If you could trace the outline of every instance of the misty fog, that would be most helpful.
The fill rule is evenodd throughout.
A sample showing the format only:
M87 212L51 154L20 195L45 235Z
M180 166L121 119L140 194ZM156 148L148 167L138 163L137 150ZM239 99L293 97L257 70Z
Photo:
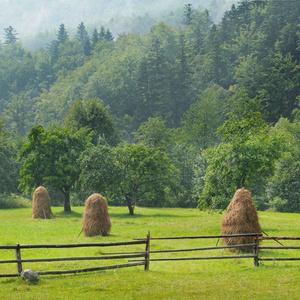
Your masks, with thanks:
M47 35L53 36L61 23L64 23L66 28L71 34L80 22L84 22L87 28L98 28L102 25L109 26L110 30L116 35L122 32L134 30L129 26L126 28L128 17L148 16L161 16L162 22L165 16L172 11L184 8L186 4L192 4L194 8L201 10L208 9L214 21L218 22L225 10L230 9L231 5L238 2L237 0L164 0L165 1L157 0L50 0L0 0L0 27L2 31L0 35L0 41L3 41L4 29L11 25L17 32L19 37L23 42L29 39L40 32L48 32ZM123 20L118 22L115 20Z

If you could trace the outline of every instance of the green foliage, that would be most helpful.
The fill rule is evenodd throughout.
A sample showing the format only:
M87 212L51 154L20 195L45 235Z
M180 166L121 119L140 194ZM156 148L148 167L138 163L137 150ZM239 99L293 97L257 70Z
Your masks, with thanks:
M63 23L62 24L61 23L58 31L57 38L58 43L62 44L66 42L68 39L68 34Z
M183 22L184 25L190 25L192 22L194 16L192 15L195 13L191 4L186 4L185 6Z
M276 211L280 212L284 212L287 207L288 201L286 200L284 200L279 197L274 197L273 200L272 200L269 202L270 208L275 210Z
M260 96L267 109L270 113L269 119L273 122L278 121L281 116L291 118L292 113L296 106L296 98L299 94L300 86L299 82L300 74L300 69L298 64L289 53L286 57L280 53L272 56L267 67L264 71L264 77L262 78L263 86Z
M177 170L170 164L169 159L165 153L156 148L149 148L142 145L134 145L128 144L123 147L119 146L114 148L99 144L98 146L88 148L82 155L80 161L80 167L82 171L80 177L80 183L81 189L101 193L110 199L116 204L121 204L125 201L128 207L130 215L134 213L134 206L139 204L147 206L160 206L166 201L168 194L167 187L171 188L168 193L176 193L176 188L173 184L175 175Z
M77 30L77 32L75 36L78 42L84 43L86 40L88 36L88 34L85 28L85 26L83 22L82 22L78 25Z
M81 199L85 199L93 193L97 192L107 197L111 196L110 193L111 189L111 185L116 181L119 175L116 170L115 164L116 158L111 147L101 140L96 146L89 146L81 155L78 164L80 171L80 175L79 180L77 186L77 191L79 194ZM120 206L123 202L116 199L113 203Z
M229 119L218 129L219 133L222 137L222 143L218 146L212 149L207 149L207 159L208 165L205 177L205 186L200 196L199 204L199 208L204 209L225 209L236 189L244 187L255 192L262 183L262 179L272 175L275 169L275 162L280 157L284 147L283 140L280 135L264 123L259 112L246 111L242 116L230 115Z
M135 134L135 140L141 143L147 147L155 148L159 148L163 150L170 146L172 138L171 139L172 133L172 131L165 126L165 121L162 120L160 116L156 118L149 118L147 122L142 123L141 125Z
M194 167L196 158L199 152L198 151L199 149L195 150L195 148L180 142L175 142L168 150L168 154L171 160L174 165L179 171L177 182L177 186L178 192L175 198L167 205L177 207L197 207L197 201L193 194L194 184L194 180L195 172ZM176 141L176 133L174 139Z
M70 191L74 186L78 179L80 172L77 165L77 161L82 151L83 152L90 141L90 137L87 133L88 129L82 129L74 133L70 128L65 128L57 126L47 131L40 125L31 128L27 136L28 142L24 145L20 151L20 159L25 159L21 173L20 188L28 193L32 192L36 188L41 185L48 186L60 191L64 194L64 205L65 211L70 211Z
M13 192L17 192L18 180L18 175L20 167L19 163L17 161L18 151L16 146L12 138L12 133L7 130L4 123L4 119L0 119L0 194L8 195Z
M93 143L96 144L99 138L103 138L112 146L116 146L120 141L120 137L119 133L116 129L115 123L112 119L107 109L100 103L94 99L90 99L84 102L80 101L75 101L73 105L70 109L68 114L65 119L65 124L71 127L75 132L85 127L90 129L95 134L92 140Z
M205 90L199 98L199 100L192 104L189 110L183 115L182 139L187 143L201 149L206 149L215 145L218 140L216 133L218 127L222 125L225 120L226 110L226 105L228 94L224 89L217 85L211 85Z
M296 212L300 212L300 203L299 184L298 180L299 176L300 156L300 124L296 115L296 120L292 123L282 117L276 125L277 131L284 135L288 146L284 156L277 162L275 175L269 180L267 188L267 194L269 202L269 206L279 211Z
M175 180L177 171L171 163L165 153L155 148L148 148L142 145L133 145L127 144L124 148L120 147L115 148L114 150L116 157L116 164L119 183L117 181L114 187L114 193L125 199L131 215L135 204L143 203L143 205L159 206L165 202L168 195L166 188L170 188L169 192L176 194Z
M187 10L188 14L185 14L186 20L185 22L187 26L184 31L187 41L187 47L190 53L194 56L205 53L204 52L207 48L207 41L209 33L213 24L212 20L209 14L208 10L200 12L198 10L194 10L187 5Z
M27 199L15 194L9 194L3 193L5 194L0 194L0 209L12 209L26 207L31 206L31 202Z

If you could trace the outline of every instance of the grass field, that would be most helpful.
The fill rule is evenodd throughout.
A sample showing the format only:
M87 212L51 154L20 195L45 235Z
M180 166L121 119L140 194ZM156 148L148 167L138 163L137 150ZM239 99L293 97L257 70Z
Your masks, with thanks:
M253 259L235 259L229 260L150 262L150 271L144 271L143 266L137 267L68 275L43 275L37 284L28 283L19 278L0 278L0 299L300 299L300 261L282 262L265 262L257 268L253 267ZM0 245L29 244L72 243L129 241L136 238L145 238L149 230L152 237L211 235L216 235L220 233L221 214L211 214L194 209L166 208L136 208L134 216L129 216L127 207L109 207L112 224L110 236L89 238L79 235L84 207L72 207L72 213L66 215L59 206L52 208L55 218L48 220L31 220L31 208L0 210ZM261 228L271 236L300 236L300 214L293 214L270 212L259 212ZM22 250L22 258L45 257L65 257L72 256L99 255L99 248L76 248L74 249L46 249ZM151 241L151 250L192 248L210 246L215 246L216 240L195 240ZM86 261L84 262L24 263L23 269L30 268L37 271L42 270L77 268L103 265L103 261ZM262 256L284 256L293 257L300 256L300 250L269 251L265 249ZM175 257L221 255L222 250L213 252L197 253L177 253ZM0 264L0 273L16 273L16 264ZM14 259L14 250L0 250L0 259ZM116 252L128 250L127 246L122 249L105 249L100 251L112 251ZM151 259L171 255L169 254L152 254ZM144 250L144 245L135 246L134 250ZM287 245L297 245L297 242L283 241ZM272 241L263 243L270 245L277 245Z

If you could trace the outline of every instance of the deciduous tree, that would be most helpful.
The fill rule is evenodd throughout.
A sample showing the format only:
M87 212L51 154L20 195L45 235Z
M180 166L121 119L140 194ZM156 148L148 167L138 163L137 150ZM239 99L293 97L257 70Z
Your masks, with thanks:
M210 208L211 209L225 209L236 189L243 187L252 190L258 189L262 179L265 179L273 173L275 169L275 163L282 153L283 146L281 137L274 133L269 126L265 124L259 112L247 111L242 115L235 115L231 114L229 119L218 129L219 133L222 138L222 142L218 147L212 148L207 150L207 159L208 163L207 172L205 176L205 186L200 196L199 207L202 209Z
M71 211L70 202L70 193L78 179L80 172L77 163L78 158L90 142L90 138L86 128L73 133L71 129L57 126L47 131L40 125L31 128L27 136L28 142L24 145L20 151L19 160L25 159L21 173L20 188L28 192L32 192L37 187L41 185L49 186L58 191L62 192L64 196L64 209L66 212Z
M134 206L137 204L149 206L159 206L163 204L168 194L167 190L168 188L175 193L177 186L173 184L177 171L171 164L165 153L156 148L149 148L143 145L136 145L128 144L123 147L120 146L113 148L101 144L88 148L81 157L80 162L80 167L82 171L80 178L80 186L88 191L102 193L107 197L119 205L125 202L129 210L130 215L134 215Z

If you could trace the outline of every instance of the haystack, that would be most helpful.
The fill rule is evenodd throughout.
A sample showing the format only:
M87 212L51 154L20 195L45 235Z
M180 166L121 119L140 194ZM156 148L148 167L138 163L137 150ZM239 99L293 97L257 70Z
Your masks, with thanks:
M48 192L43 186L39 186L39 187L35 189L33 196L32 205L32 217L33 219L40 218L47 219L52 217L51 204L50 197Z
M92 236L100 235L104 236L108 234L111 228L111 224L110 217L108 213L108 206L106 198L99 194L94 193L86 200L85 205L85 209L83 217L83 225L82 230L85 236L91 237Z
M236 190L233 198L228 206L225 214L222 221L221 226L221 235L232 234L255 233L261 233L261 228L259 224L257 211L252 199L250 191L243 188ZM254 242L254 237L234 237L232 238L222 238L223 242L228 245L232 245L249 244ZM253 252L253 246L246 247L238 248L236 251L249 252Z

